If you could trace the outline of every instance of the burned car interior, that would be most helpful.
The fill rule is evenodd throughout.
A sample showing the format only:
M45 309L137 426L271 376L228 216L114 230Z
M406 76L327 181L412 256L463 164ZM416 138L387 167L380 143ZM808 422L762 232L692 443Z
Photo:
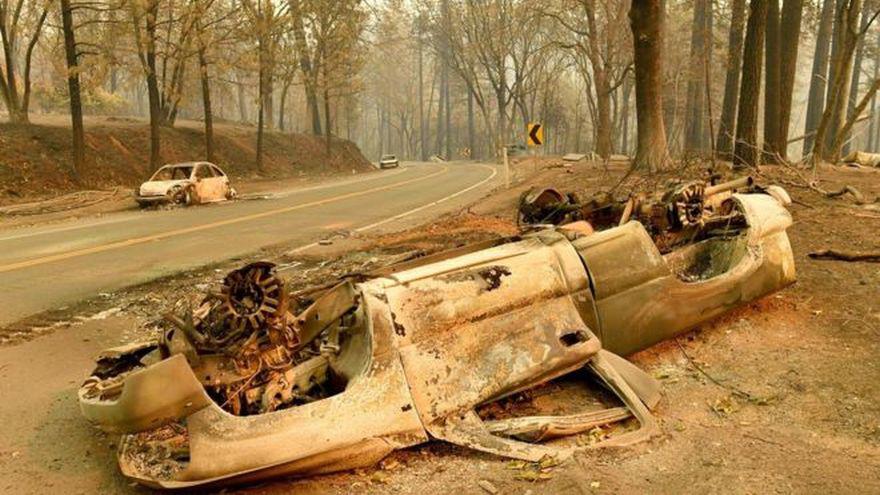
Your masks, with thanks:
M748 177L721 183L698 181L676 183L656 193L616 199L605 193L584 201L553 189L528 191L521 199L517 216L524 233L419 258L329 282L321 287L291 292L273 264L260 261L230 272L216 289L209 290L197 307L166 315L163 334L155 341L106 350L78 393L84 417L108 431L124 434L118 454L122 474L144 485L171 489L241 483L280 475L304 476L373 465L394 450L435 439L508 458L537 462L547 458L563 460L579 449L627 446L659 434L654 412L661 400L660 385L625 357L793 283L796 276L786 229L791 223L786 192L777 186L762 187ZM532 414L515 406L518 395L558 380L599 396L556 415ZM572 440L574 435L618 424L587 446Z
M163 166L149 179L154 181L177 180L185 180L190 178L192 174L193 168L192 166Z

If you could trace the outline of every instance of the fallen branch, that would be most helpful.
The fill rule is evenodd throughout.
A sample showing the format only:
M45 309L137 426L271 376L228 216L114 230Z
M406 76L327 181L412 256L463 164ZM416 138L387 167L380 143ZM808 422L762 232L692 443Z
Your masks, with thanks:
M831 198L842 196L847 193L851 194L854 198L855 202L860 205L867 203L863 194L859 190L852 186L847 185L836 191L825 191L815 185L815 190L824 194L826 197Z
M842 251L831 249L821 250L809 253L808 255L811 259L824 260L837 260L853 262L859 261L876 262L880 262L880 252L858 252Z

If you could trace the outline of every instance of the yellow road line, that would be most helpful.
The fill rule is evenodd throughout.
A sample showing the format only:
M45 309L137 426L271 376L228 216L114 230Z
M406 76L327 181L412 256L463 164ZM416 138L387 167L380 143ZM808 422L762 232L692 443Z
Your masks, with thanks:
M310 207L317 206L393 188L428 179L448 172L448 166L443 166L441 170L427 175L383 186L378 186L373 188L306 203L205 224L188 227L140 237L47 256L4 265L0 265L0 273L49 263L130 246L209 229L244 222Z

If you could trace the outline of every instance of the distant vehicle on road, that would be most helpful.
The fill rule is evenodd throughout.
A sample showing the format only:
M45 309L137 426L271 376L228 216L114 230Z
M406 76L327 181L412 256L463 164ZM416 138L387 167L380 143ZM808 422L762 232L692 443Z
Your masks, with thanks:
M380 159L379 163L380 169L395 168L399 166L399 162L396 155L390 154L384 154Z
M164 165L155 172L150 179L137 188L134 195L137 202L141 207L159 204L175 204L188 205L213 202L233 199L237 194L235 190L230 184L227 175L217 166L208 162L186 162L182 163Z

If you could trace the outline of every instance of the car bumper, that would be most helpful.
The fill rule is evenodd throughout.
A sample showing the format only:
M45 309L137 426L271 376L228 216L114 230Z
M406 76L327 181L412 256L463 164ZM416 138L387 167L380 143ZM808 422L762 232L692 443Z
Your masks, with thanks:
M155 196L142 196L135 193L134 198L137 203L142 206L151 205L163 204L171 202L171 198L167 195Z

